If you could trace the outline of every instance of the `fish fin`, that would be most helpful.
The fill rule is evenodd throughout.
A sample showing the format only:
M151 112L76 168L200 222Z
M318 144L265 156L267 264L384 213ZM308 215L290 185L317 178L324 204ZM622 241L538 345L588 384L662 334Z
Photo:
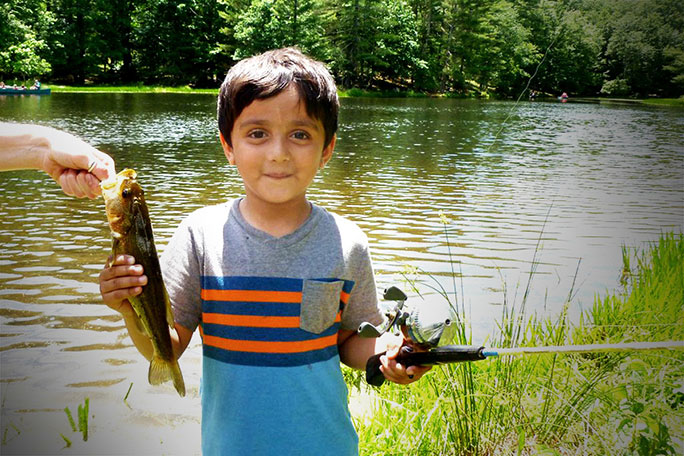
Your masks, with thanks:
M156 355L151 361L148 373L148 382L153 385L158 385L170 380L172 380L175 388L181 397L185 397L185 385L179 365L177 361L167 361Z
M141 319L136 315L135 321L138 331L144 334L147 334L147 331L144 326Z
M176 390L181 397L184 397L186 393L184 381L178 362L174 361L170 366L172 373L173 383Z
M137 329L151 339L153 338L153 334L146 322L143 318L142 311L142 305L137 297L130 297L129 300L134 311L136 316L135 320Z
M166 319L168 324L170 328L175 328L175 325L174 318L169 298L166 290L164 286L163 291L163 293L165 298L166 308Z

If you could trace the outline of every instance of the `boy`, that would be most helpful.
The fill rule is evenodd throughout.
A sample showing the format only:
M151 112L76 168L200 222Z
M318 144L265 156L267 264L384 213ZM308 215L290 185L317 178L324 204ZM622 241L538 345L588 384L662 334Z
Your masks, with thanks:
M317 172L331 159L336 138L338 102L334 81L323 65L290 48L272 51L239 62L228 73L218 96L218 118L221 144L228 161L237 168L244 182L245 196L234 201L197 210L182 222L163 254L162 267L175 318L175 330L171 331L176 356L180 356L199 325L203 342L202 409L202 450L205 455L281 454L348 455L358 454L358 441L347 406L347 392L339 362L362 370L370 355L389 349L381 370L390 381L407 384L418 379L428 368L402 366L393 361L402 342L401 338L361 339L355 332L361 322L381 323L367 239L356 225L309 202L305 194ZM143 355L151 357L150 341L138 331L127 298L140 293L146 281L141 267L129 256L120 256L100 274L100 288L105 303L123 314L130 336Z

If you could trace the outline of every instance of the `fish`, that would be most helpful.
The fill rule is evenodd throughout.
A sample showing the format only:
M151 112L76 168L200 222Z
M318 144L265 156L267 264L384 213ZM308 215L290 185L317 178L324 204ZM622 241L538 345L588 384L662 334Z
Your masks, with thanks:
M136 314L138 326L150 339L153 347L153 353L148 372L148 380L151 385L158 385L171 380L176 390L181 397L185 396L185 386L181 370L173 352L169 329L175 327L169 297L163 279L159 260L154 241L152 226L142 188L137 180L137 172L132 169L124 169L113 178L101 183L102 195L105 202L106 213L111 231L113 257L123 254L132 255L138 264L142 265L148 281L138 296L128 298Z

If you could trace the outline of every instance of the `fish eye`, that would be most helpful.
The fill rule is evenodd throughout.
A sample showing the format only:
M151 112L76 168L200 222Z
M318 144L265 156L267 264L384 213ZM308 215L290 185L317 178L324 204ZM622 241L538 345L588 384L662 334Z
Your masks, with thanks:
M122 190L122 197L127 198L130 194L131 193L130 189L126 188Z

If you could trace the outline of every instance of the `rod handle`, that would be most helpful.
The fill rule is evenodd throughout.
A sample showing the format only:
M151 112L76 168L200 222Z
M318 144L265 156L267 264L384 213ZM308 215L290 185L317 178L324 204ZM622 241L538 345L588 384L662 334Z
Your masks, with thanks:
M381 365L380 358L386 354L387 351L374 355L369 358L366 365L366 380L368 384L378 387L384 384L385 378L380 369ZM411 346L404 346L400 348L400 353L397 355L396 362L402 363L402 359L405 359L407 354L414 352Z
M484 347L478 346L471 346L451 345L443 346L427 351L414 351L412 347L404 345L401 349L395 360L406 367L413 365L425 366L450 363L471 362L485 359ZM368 360L366 366L366 379L367 383L373 386L381 386L385 379L380 369L381 364L380 359L386 352L371 356Z

